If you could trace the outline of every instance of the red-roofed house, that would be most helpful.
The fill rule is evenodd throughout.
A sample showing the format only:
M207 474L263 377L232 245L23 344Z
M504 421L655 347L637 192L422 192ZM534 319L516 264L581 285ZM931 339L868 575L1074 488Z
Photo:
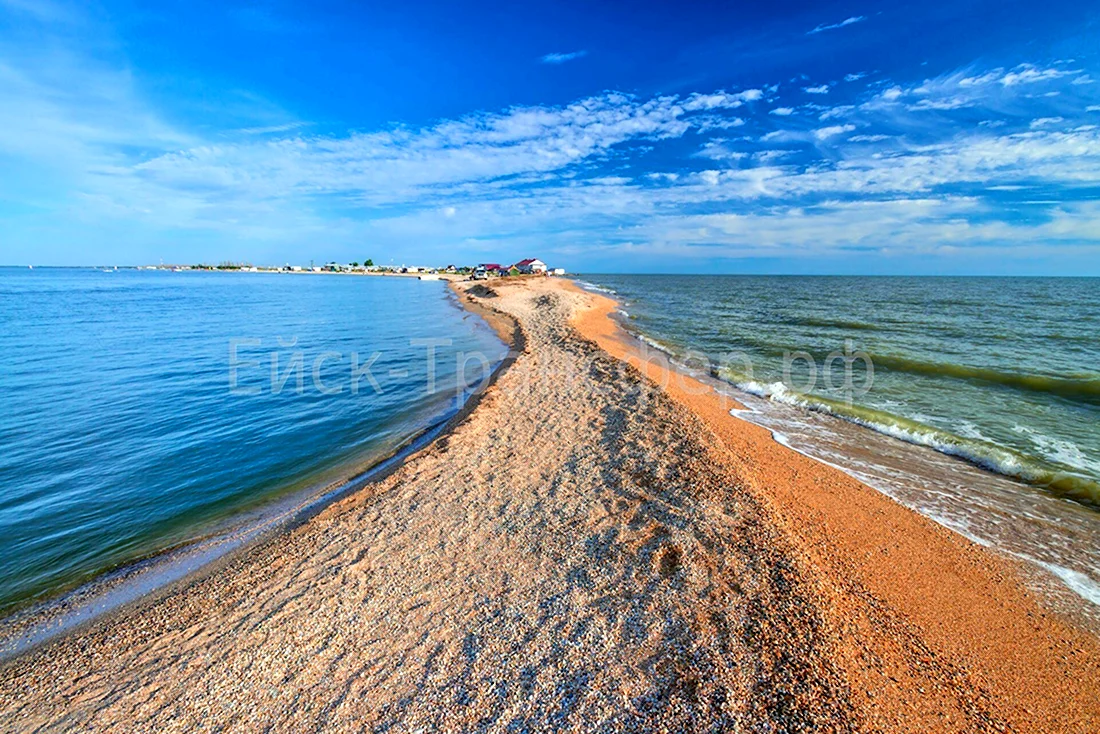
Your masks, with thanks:
M540 260L536 259L525 259L516 263L514 267L522 273L527 274L544 274L547 269L546 264Z

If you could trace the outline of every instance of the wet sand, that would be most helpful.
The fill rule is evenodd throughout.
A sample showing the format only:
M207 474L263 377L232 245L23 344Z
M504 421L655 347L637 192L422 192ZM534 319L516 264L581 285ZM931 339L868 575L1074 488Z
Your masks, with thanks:
M591 731L1097 731L1100 708L1094 689L1100 661L1098 640L1042 607L1022 583L1017 568L839 472L774 443L767 431L729 416L730 402L707 386L632 357L608 315L613 303L555 279L521 279L462 299L507 316L496 322L503 334L518 323L519 350L510 366L453 429L392 472L293 530L237 555L215 573L18 658L0 671L0 730L73 728L117 731L174 729Z

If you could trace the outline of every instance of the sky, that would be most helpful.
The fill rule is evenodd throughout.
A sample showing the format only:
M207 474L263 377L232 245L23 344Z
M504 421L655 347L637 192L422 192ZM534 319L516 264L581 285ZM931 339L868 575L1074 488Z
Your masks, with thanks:
M513 261L529 256L578 272L1100 275L1100 4L963 0L951 2L674 3L214 2L80 2L0 0L0 265L59 265L247 262L257 264L364 261L414 265Z

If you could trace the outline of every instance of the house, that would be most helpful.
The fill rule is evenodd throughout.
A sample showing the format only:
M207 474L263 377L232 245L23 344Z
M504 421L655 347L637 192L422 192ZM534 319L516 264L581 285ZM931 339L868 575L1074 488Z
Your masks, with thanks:
M504 273L504 270L500 264L494 263L482 263L477 266L477 269L483 270L487 276L498 276Z
M566 273L565 268L558 268L548 269L547 273L550 275L559 276L564 276Z
M513 266L516 269L522 274L539 274L547 272L546 264L540 260L536 259L525 259L520 261Z

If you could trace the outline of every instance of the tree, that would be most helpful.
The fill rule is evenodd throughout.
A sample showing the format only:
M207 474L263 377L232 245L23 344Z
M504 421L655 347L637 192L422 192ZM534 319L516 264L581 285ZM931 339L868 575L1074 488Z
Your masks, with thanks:
M359 264L358 261L354 261L350 263L352 267L358 267Z
M367 267L373 267L374 265L373 260L368 258L365 262L364 265Z

